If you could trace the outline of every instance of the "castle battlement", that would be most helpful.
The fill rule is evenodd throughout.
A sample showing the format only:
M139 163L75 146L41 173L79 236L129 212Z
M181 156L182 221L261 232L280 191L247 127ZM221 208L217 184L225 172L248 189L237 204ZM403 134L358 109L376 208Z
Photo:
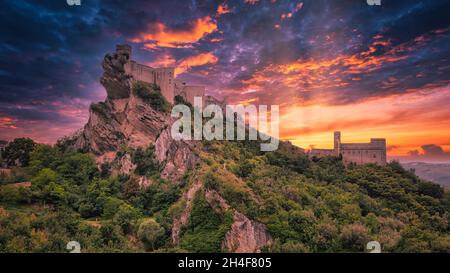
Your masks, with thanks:
M166 98L166 100L172 104L174 103L174 97L177 95L183 96L185 100L193 104L194 103L193 96L199 96L203 97L205 94L205 86L196 86L188 85L185 83L180 84L181 82L176 79L175 71L175 67L169 67L155 68L142 64L138 63L132 59L132 50L130 45L116 45L116 54L123 56L126 61L124 65L125 74L132 77L135 80L158 85L160 87L162 95Z
M386 158L386 139L382 138L372 138L370 143L341 143L341 132L334 132L334 149L312 149L309 153L310 156L322 157L325 156L342 156L344 163L350 163L363 164L372 163L381 165L385 165L387 161Z

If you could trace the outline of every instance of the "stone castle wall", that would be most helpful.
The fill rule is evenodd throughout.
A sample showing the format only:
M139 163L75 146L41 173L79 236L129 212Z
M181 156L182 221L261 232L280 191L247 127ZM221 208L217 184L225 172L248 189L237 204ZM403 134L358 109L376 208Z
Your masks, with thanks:
M176 80L175 83L175 95L179 95L185 98L185 100L193 105L194 103L194 97L201 97L205 99L205 87L203 86L186 85L186 83Z
M132 53L130 45L118 45L116 48L116 53L125 56L128 61L124 64L125 74L132 76L134 80L160 85L162 95L166 98L166 100L172 104L174 103L174 97L177 95L181 95L189 102L193 104L193 100L194 96L199 96L203 97L205 94L205 86L195 86L187 85L175 79L175 67L159 68L153 68L136 62L131 60Z
M173 103L173 99L175 95L174 90L174 68L154 68L131 61L124 65L125 71L126 74L132 76L135 80L144 82L158 84L156 85L160 86L162 95L171 103Z
M313 149L309 152L309 156L322 157L327 156L331 156L331 155L335 156L336 155L333 149Z
M333 156L337 156L341 155L345 164L349 163L364 164L372 163L380 165L384 165L387 163L386 156L386 139L375 138L371 139L370 143L341 143L341 136L340 132L334 132L334 149L312 149L309 153L310 157L311 156L321 157L330 155Z
M386 153L383 149L373 148L364 148L360 148L356 149L341 149L341 154L345 163L349 163L364 164L372 163L380 165L386 165Z

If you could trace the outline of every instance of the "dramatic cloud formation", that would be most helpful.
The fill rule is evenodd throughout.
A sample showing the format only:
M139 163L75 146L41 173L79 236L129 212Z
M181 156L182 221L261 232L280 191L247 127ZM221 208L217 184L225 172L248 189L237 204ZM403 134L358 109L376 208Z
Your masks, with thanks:
M192 22L188 23L187 28L177 29L168 29L166 25L162 23L151 24L146 31L139 34L137 38L132 38L131 41L135 43L140 43L145 42L145 47L151 49L158 47L170 47L179 48L192 47L192 43L198 42L201 39L207 35L216 31L217 27L216 23L208 16L203 18L199 18Z
M176 61L172 55L168 53L158 55L152 62L150 62L146 64L152 67L172 67L176 65Z
M86 1L80 6L69 7L64 0L44 0L40 1L19 0L3 3L0 15L0 139L28 136L43 142L54 142L60 137L78 129L86 122L89 104L104 99L105 93L98 80L102 72L100 64L105 53L113 51L116 43L130 43L133 47L133 59L154 67L176 67L178 76L183 81L206 86L208 93L233 103L278 104L282 115L280 132L283 138L303 147L332 147L332 130L342 130L344 140L366 142L372 137L387 137L390 158L417 159L440 157L445 159L450 149L450 113L448 109L450 93L450 19L447 14L450 7L449 1L402 0L384 1L382 7L370 6L363 0L341 1L319 0L273 0L269 1L237 0L180 1L176 0L153 1L135 0Z
M191 70L192 68L197 67L214 64L218 62L218 58L211 52L201 53L197 55L189 56L178 61L171 55L167 53L159 55L156 59L146 64L152 67L175 67L175 74L178 75L182 74Z
M14 120L12 118L6 117L0 117L0 128L2 128L7 129L7 128L11 129L15 129L17 128L14 124Z
M213 64L217 63L218 59L213 53L209 52L207 53L202 53L198 55L188 57L184 59L180 62L176 68L175 73L177 75L181 74L187 71L193 67L206 65L207 64Z

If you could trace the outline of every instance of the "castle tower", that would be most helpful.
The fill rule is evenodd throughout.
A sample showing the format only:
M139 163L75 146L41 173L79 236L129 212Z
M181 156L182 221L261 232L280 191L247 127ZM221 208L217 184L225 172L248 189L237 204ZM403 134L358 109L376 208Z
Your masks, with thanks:
M377 157L377 163L380 165L386 165L387 161L387 150L386 139L382 138L372 138L370 143L372 147L373 147L379 150L379 157Z
M339 156L340 152L341 136L341 132L339 131L335 131L334 134L334 151L337 156Z
M116 53L119 55L125 56L125 57L127 61L131 59L132 53L132 49L130 45L125 44L123 45L116 45Z

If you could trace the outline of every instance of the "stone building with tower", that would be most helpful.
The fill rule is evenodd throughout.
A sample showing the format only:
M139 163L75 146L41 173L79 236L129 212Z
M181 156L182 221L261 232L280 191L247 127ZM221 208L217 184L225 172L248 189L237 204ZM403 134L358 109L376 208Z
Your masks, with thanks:
M116 45L116 54L126 57L126 63L124 64L125 74L132 77L134 80L149 83L156 84L160 87L162 95L166 98L166 100L172 104L174 103L174 97L178 95L184 97L184 99L192 104L194 103L194 96L204 97L205 93L205 86L197 86L189 85L177 79L175 73L175 67L154 68L146 65L137 63L136 61L132 60L132 49L130 45Z
M175 85L174 90L176 95L182 96L185 100L193 105L194 103L194 97L202 97L204 103L205 99L205 88L204 86L194 85L189 85L184 82L180 80L176 79L175 81Z
M386 139L382 138L372 138L369 143L342 143L341 138L341 132L336 131L338 132L334 132L334 149L312 149L309 153L309 157L317 156L315 157L332 156L342 156L344 163L348 164L349 163L363 164L372 163L380 165L385 165L387 161L386 158Z

